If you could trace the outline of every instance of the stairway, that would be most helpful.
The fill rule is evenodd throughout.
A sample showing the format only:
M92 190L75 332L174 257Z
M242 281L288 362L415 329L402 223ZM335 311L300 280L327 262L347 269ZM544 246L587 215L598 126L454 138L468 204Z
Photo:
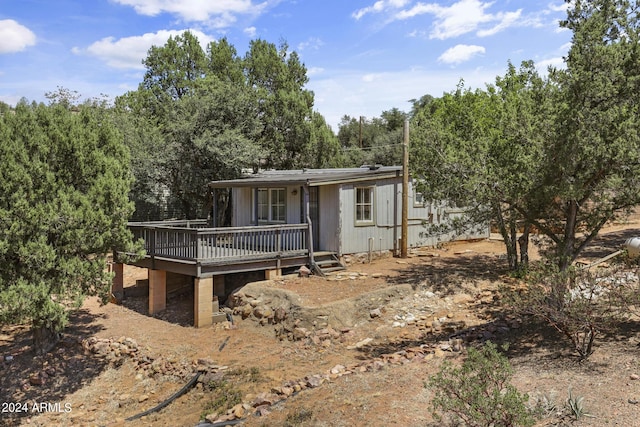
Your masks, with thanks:
M315 264L314 273L324 277L325 276L331 273L338 271L346 270L346 266L342 264L338 257L336 253L332 252L325 251L321 252L314 253L314 258Z

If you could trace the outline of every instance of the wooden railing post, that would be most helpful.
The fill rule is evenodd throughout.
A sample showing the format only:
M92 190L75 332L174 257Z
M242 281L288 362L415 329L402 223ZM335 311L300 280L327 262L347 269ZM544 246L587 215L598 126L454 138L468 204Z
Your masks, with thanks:
M155 270L155 264L156 244L156 231L157 231L155 227L150 228L151 233L150 252L151 259L152 269Z
M195 251L196 259L199 260L202 258L202 245L200 233L199 234L196 230L196 236L195 241L196 247Z

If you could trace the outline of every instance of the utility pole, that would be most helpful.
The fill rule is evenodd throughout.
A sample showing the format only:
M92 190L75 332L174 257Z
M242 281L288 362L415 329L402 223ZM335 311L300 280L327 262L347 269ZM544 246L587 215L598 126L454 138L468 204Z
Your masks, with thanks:
M403 161L402 170L402 215L401 224L401 258L408 258L408 212L409 170L409 120L405 118L403 133Z
M362 142L363 120L363 116L360 116L359 119L359 147L362 148Z

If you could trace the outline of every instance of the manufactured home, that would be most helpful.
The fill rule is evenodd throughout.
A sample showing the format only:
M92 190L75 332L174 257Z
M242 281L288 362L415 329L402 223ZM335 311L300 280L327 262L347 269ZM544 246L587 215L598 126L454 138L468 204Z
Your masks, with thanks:
M216 201L216 191L230 190L232 211L230 227L214 223L219 216L215 202L209 220L141 222L128 224L135 236L144 240L146 256L132 264L149 269L149 310L152 314L165 308L167 273L193 277L195 326L204 326L211 323L211 295L226 296L225 274L265 271L265 278L277 276L286 268L296 268L304 265L320 275L344 267L344 257L351 254L379 255L398 252L401 245L402 168L397 166L369 166L359 168L337 169L311 169L280 171L273 170L250 173L238 179L210 182L209 187ZM489 227L466 235L427 235L425 225L437 225L465 213L460 209L425 203L421 194L415 191L410 180L409 189L407 243L408 247L431 246L454 239L485 238L489 236ZM114 293L122 292L122 264L115 263Z
M311 224L312 251L332 252L340 256L357 253L397 251L400 245L401 226L402 170L400 166L369 166L360 168L340 169L314 169L283 171L264 171L233 180L210 182L211 189L231 188L232 192L232 226L237 227L305 223ZM439 224L464 212L460 209L434 205L424 203L422 195L413 190L413 183L409 181L408 230L408 247L433 246L442 241L450 241L454 235L427 235L425 224ZM479 234L457 236L461 239L488 237L488 230Z

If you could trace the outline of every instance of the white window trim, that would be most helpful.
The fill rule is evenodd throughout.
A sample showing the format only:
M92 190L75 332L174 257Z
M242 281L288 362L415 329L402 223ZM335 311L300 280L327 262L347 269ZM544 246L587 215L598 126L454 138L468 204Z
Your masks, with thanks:
M374 225L375 219L375 186L361 186L357 187L354 187L354 218L356 226L369 226ZM358 210L359 206L365 206L365 203L358 204L358 190L368 190L370 193L370 219L358 219Z
M260 216L259 208L256 209L255 205L258 201L259 197L254 200L254 216L255 216L257 211L258 218L257 222L261 224L282 224L286 223L287 217L287 188L281 187L277 188L257 188L258 193L261 191L266 191L268 195L267 198L267 212L268 218L266 219L258 217ZM273 193L277 191L283 191L284 195L283 205L284 207L284 218L281 220L273 218L273 214L274 200Z

